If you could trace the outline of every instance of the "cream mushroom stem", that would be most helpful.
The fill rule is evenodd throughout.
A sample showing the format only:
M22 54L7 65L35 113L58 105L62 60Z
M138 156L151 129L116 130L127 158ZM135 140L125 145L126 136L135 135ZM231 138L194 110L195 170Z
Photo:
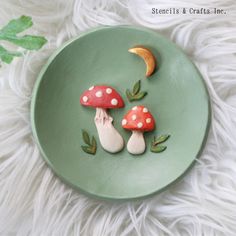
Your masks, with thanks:
M107 151L111 153L115 153L120 151L123 149L124 145L124 141L122 137L114 127L112 124L113 120L113 118L107 114L107 113L106 109L100 108L96 108L96 114L94 120L97 130L100 142L102 147Z
M127 149L129 152L129 153L137 155L138 154L142 154L145 150L146 146L144 138L143 133L142 131L132 131L132 134L127 144Z

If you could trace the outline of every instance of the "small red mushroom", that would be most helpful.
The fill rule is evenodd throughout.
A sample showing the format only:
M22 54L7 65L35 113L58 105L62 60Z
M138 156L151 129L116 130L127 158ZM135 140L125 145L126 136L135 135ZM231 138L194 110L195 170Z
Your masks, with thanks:
M122 121L122 127L125 129L131 130L132 134L127 144L127 150L132 154L142 154L145 150L146 146L145 141L143 135L144 132L148 132L153 130L155 127L155 121L152 115L145 106L134 106L131 110L127 112Z
M88 106L96 108L96 114L94 119L95 123L98 133L100 142L103 148L107 151L112 153L116 153L122 149L124 145L124 141L122 137L114 127L112 124L113 118L107 114L107 109L111 109L120 108L124 107L124 102L122 98L118 92L113 88L109 86L91 86L88 90L84 91L80 98L80 103L84 106Z

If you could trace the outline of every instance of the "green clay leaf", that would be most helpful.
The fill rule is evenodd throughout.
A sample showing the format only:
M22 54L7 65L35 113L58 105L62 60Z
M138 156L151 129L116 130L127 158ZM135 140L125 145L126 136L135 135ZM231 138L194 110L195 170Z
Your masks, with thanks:
M84 130L82 130L82 134L84 142L89 145L90 145L90 139L88 133Z
M132 95L130 91L127 89L126 91L126 95L129 101L132 102L133 101L137 101L142 99L148 94L145 90L144 92L140 92L137 94L136 95Z
M139 93L141 86L141 80L138 80L138 82L136 82L133 88L133 95L135 95Z
M97 144L96 140L94 136L92 136L91 143L90 142L89 134L84 130L82 130L83 141L89 146L81 146L82 150L87 153L95 155L96 153L97 148Z
M157 138L156 140L156 137L153 143L154 146L158 144L162 143L169 139L170 135L168 134L164 135L162 135Z
M92 143L91 146L96 149L95 150L97 149L97 143L95 137L93 135L92 139Z
M141 92L140 91L137 95L133 96L133 100L140 100L144 98L148 93L145 91Z
M97 148L95 147L90 147L91 150L94 155L96 154L96 152Z
M16 35L16 34L21 32L31 27L33 24L31 17L27 16L21 16L20 18L11 20L7 25L0 30L1 33L4 34L11 34Z
M81 146L82 150L87 153L90 154L94 155L96 152L97 151L92 148L88 146Z
M167 147L165 146L160 145L156 146L151 146L151 150L150 148L151 152L158 153L165 151Z
M145 91L140 92L141 86L141 80L138 80L135 84L133 88L133 92L131 93L129 89L126 90L126 95L128 99L130 102L140 100L144 98L147 94L147 92Z
M22 54L18 52L12 52L8 51L0 45L0 59L4 62L8 64L10 64L12 61L14 57L20 57Z
M130 91L129 90L128 88L126 91L126 95L128 99L130 102L134 100L132 100L132 95Z

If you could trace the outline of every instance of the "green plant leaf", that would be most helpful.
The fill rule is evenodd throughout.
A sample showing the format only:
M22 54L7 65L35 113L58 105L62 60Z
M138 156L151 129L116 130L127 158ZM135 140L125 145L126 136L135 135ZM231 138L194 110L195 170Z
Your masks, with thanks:
M150 148L151 152L158 153L165 151L167 147L166 146L158 145L156 146L151 146L151 150Z
M133 88L133 95L135 95L139 93L141 86L141 80L138 80L135 84Z
M36 36L26 35L22 37L18 37L14 35L4 35L1 37L0 35L0 39L11 42L12 43L25 49L32 50L37 50L41 48L47 41L44 37L38 36Z
M21 16L20 18L11 20L7 25L0 30L0 40L7 41L23 48L29 50L37 50L41 48L47 41L45 37L39 36L27 35L21 36L17 36L17 34L22 32L27 29L31 27L33 24L31 17L27 16ZM9 64L13 60L15 56L16 57L22 56L22 54L17 52L11 52L4 48L0 45L0 59L4 62Z
M7 25L0 30L1 33L4 34L11 34L16 35L16 34L21 32L31 27L33 24L31 17L27 16L21 16L20 18L11 20Z
M2 61L8 64L10 64L12 61L14 57L20 57L22 54L18 52L12 52L8 51L0 45L0 57Z
M90 143L90 139L88 133L84 130L82 130L82 134L84 142L89 145L92 145Z
M96 149L94 152L94 149L88 146L81 146L82 150L87 153L90 154L94 155L96 153Z
M156 137L153 143L153 145L156 145L164 142L169 139L170 135L168 134L164 134L166 135L162 135L157 138L156 140Z

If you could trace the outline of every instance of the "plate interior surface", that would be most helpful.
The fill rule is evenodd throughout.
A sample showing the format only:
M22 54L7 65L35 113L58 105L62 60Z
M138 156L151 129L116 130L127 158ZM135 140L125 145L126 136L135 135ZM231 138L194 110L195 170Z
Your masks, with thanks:
M49 60L42 70L34 88L31 110L31 117L33 132L44 158L57 175L67 183L74 187L94 196L111 199L133 199L147 196L161 191L180 178L192 165L194 161L200 154L204 146L208 131L210 119L210 107L208 94L204 83L199 72L183 52L172 43L162 36L149 30L131 27L108 27L90 31L60 48ZM101 148L94 123L95 109L81 106L79 100L81 93L93 85L109 85L115 88L122 96L126 104L125 108L110 110L110 114L114 119L114 125L124 138L126 143L132 133L121 128L121 120L125 113L135 105L145 105L152 113L156 120L156 130L145 134L147 149L142 156L134 156L128 153L126 149L116 154L109 154ZM145 77L146 68L143 59L127 51L136 45L142 45L151 49L157 60L158 67L155 73L149 78ZM83 144L82 135L82 129L95 136L98 143L98 149L95 156L84 153L81 148ZM127 88L131 89L137 80L141 80L141 89L149 93L143 100L129 103L124 93ZM150 153L150 145L153 135L170 134L171 138L164 144L168 148L162 153Z

